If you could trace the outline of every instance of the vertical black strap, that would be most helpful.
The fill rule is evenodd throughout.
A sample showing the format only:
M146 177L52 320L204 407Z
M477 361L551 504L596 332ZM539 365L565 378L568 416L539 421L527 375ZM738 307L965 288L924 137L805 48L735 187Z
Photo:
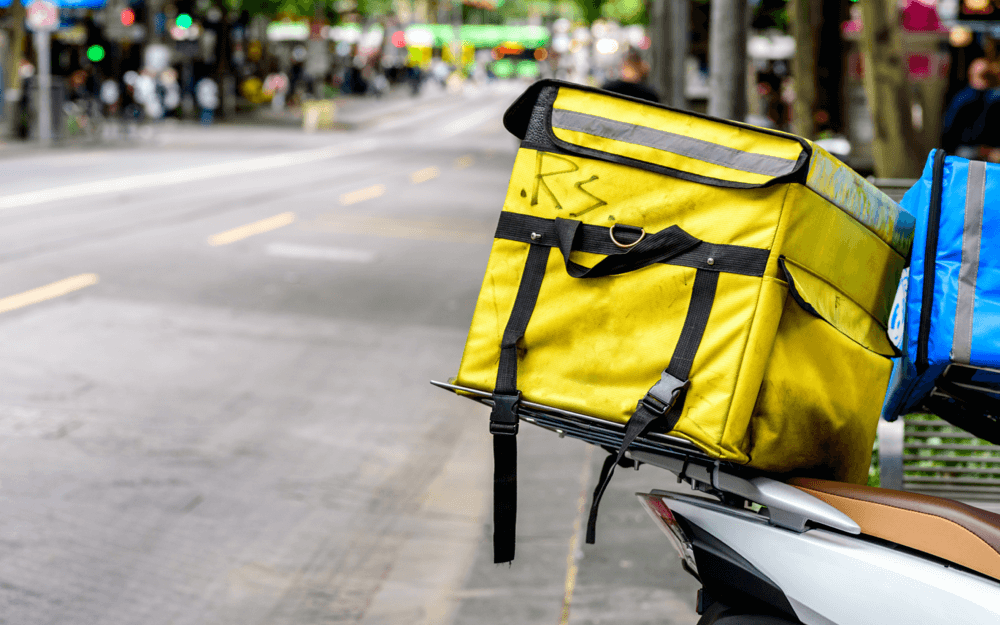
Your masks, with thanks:
M697 351L703 336L714 301L719 276L718 272L699 269L696 274L691 300L679 340L666 371L676 378L682 380L687 380Z
M495 392L503 394L515 394L517 387L517 343L523 336L535 306L549 256L550 247L539 245L530 245L522 277L512 310L501 341L501 348Z
M705 331L717 290L718 272L699 269L696 274L690 304L680 336L669 365L661 376L661 380L639 401L637 408L626 424L623 441L612 461L606 463L607 472L602 470L600 482L595 490L588 520L586 543L593 544L596 539L596 523L600 501L613 475L615 466L623 462L624 454L635 439L651 430L655 425L667 433L675 426L682 412L683 397L689 384L690 369Z
M494 531L493 538L495 563L511 562L514 558L516 526L517 482L517 447L516 435L493 434L494 469Z
M489 428L493 436L494 458L494 563L510 562L514 557L517 498L517 457L516 436L518 429L517 407L520 400L520 394L517 389L517 343L523 336L536 303L551 248L531 244L512 311L503 335Z
M923 283L921 309L918 333L916 364L917 371L922 374L928 367L928 348L935 281L936 261L943 189L943 180L946 152L938 148L934 154L931 195L927 220L924 259Z

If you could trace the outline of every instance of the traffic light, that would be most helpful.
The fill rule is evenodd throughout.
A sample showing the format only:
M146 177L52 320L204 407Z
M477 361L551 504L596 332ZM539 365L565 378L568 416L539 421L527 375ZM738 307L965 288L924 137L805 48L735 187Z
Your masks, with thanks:
M121 11L120 18L121 24L126 27L134 24L136 18L135 13L131 8L126 8Z
M175 19L175 25L180 28L185 29L189 28L193 25L193 20L190 14L186 13L179 13Z
M88 47L86 53L88 59L92 62L96 63L101 61L106 57L106 52L103 46L98 44L95 44Z

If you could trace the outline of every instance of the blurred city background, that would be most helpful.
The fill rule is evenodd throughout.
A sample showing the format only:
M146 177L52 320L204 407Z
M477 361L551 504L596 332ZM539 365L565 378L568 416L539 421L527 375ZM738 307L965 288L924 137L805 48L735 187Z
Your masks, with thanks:
M658 470L620 471L603 500L597 545L582 545L585 509L605 455L587 445L526 425L519 435L518 552L512 567L492 565L492 455L485 408L429 386L456 373L518 144L501 125L502 113L533 80L546 77L648 92L667 104L795 132L819 141L860 171L884 180L914 178L929 150L943 141L949 104L972 106L950 123L975 129L995 99L998 5L988 0L758 0L242 0L35 0L0 0L1 100L0 144L0 622L31 624L506 624L694 624L696 584L632 495L676 483ZM990 156L989 136L961 134L959 142Z
M43 0L1 0L2 128L5 141L119 140L135 133L139 127L162 120L303 125L307 128L337 127L336 101L350 96L377 99L407 87L415 95L428 84L455 93L465 84L554 77L598 86L620 76L623 58L637 53L650 71L646 79L666 103L783 129L824 141L859 170L888 177L911 175L929 149L940 143L947 104L969 83L968 68L978 57L996 65L995 38L1000 11L991 0L874 0L870 2L790 0L287 0ZM38 94L44 81L49 102ZM719 25L709 19L714 5ZM864 29L865 11L872 28Z

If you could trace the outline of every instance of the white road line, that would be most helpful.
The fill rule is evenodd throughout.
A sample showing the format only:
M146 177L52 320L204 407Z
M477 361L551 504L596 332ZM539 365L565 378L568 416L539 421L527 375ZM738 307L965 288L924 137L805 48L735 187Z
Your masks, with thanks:
M281 214L238 227L224 232L213 235L208 238L208 244L215 246L224 245L238 241L254 235L261 234L291 224L295 218L295 214L291 212L287 212Z
M451 137L463 132L471 129L483 123L497 115L495 107L491 106L451 122L435 133L436 135L444 137Z
M331 261L335 262L372 263L377 257L374 251L318 246L314 246L280 243L271 243L266 248L266 255L287 258Z
M99 281L97 274L89 273L75 276L61 280L27 291L0 299L0 313L6 312L58 297L95 284Z
M153 188L225 176L249 173L292 166L370 151L378 147L374 140L364 140L345 146L334 146L304 151L291 152L232 162L207 165L171 171L138 175L56 187L34 191L0 196L0 210L103 194L139 189L147 190Z

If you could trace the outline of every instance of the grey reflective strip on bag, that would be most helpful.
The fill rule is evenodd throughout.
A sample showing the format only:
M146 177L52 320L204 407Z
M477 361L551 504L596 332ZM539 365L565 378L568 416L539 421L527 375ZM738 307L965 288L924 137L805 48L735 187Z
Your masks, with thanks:
M984 208L986 164L978 161L969 162L962 248L962 258L959 274L955 323L951 358L954 362L962 364L971 364L971 354L975 292L979 260Z
M559 109L552 109L552 127L574 131L660 150L745 172L765 175L780 176L791 173L795 168L797 160L752 153L677 134L578 112Z

